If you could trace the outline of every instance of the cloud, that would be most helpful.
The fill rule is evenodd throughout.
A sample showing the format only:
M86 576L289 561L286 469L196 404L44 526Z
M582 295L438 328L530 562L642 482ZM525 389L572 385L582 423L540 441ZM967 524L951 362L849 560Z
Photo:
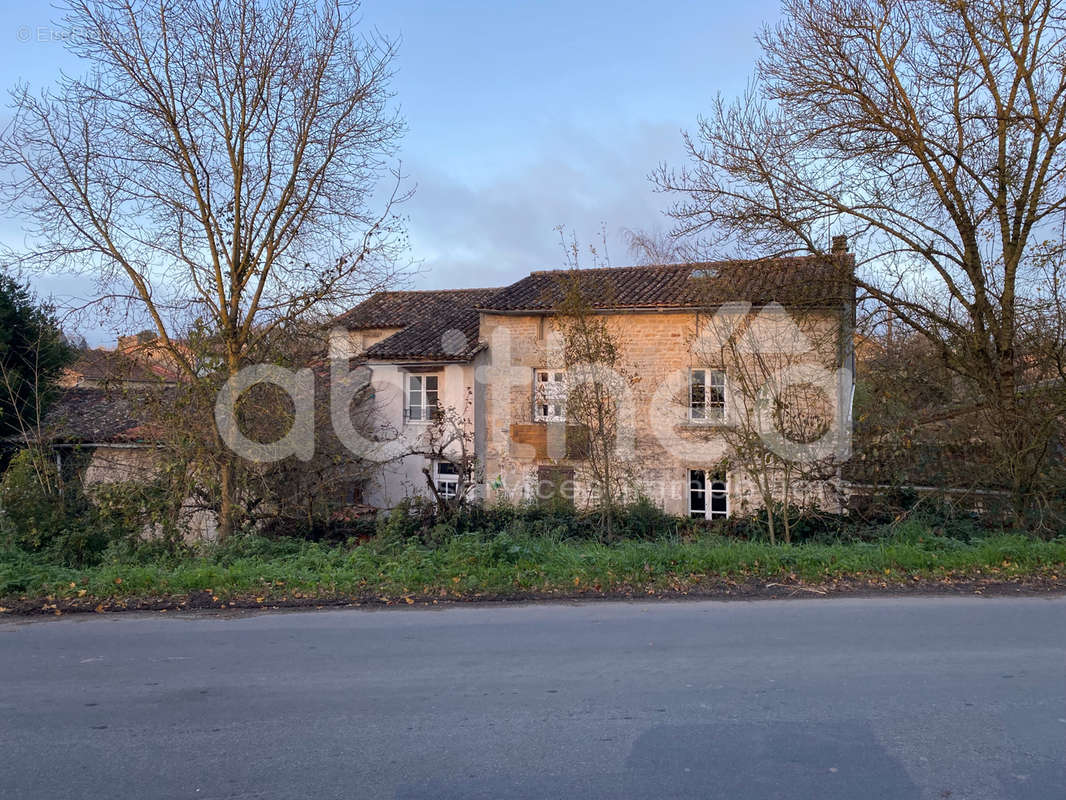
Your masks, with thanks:
M404 171L417 190L402 210L410 219L411 256L421 262L422 269L411 281L411 288L460 288L507 285L535 269L561 268L566 263L556 226L575 232L581 246L599 245L601 227L608 233L608 255L615 266L633 263L623 236L624 229L651 230L670 228L670 220L662 215L673 199L656 193L646 176L661 161L679 165L682 160L680 125L642 123L623 128L610 124L594 132L576 125L557 125L552 131L540 131L525 149L515 144L513 168L501 167L498 158L478 169L456 158L446 170L419 154L404 161ZM78 306L98 294L94 279L86 275L37 276L33 282L41 295L54 297L60 306ZM95 345L112 343L118 329L137 324L123 317L91 312L66 318L67 327L79 330ZM3 238L12 240L10 228Z
M607 230L609 255L614 266L631 262L622 233L624 229L662 229L670 226L662 212L671 204L671 198L655 193L646 175L662 160L677 164L682 159L679 126L642 124L623 131L612 128L592 132L571 128L550 135L533 155L508 172L471 179L417 160L405 164L405 171L418 188L404 211L409 215L412 256L423 261L423 271L414 282L418 288L470 287L508 284L532 270L565 266L556 225L576 233L580 245L599 244L601 226Z

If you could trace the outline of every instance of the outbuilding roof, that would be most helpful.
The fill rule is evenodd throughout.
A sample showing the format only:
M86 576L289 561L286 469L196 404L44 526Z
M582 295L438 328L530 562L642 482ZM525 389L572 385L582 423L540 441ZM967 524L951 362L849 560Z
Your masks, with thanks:
M178 381L178 376L176 372L163 365L121 350L107 350L98 348L81 351L75 360L64 371L63 382L74 387L84 382L101 384L128 385L133 383L142 384L158 384Z
M141 441L144 422L138 417L143 415L143 405L137 395L108 389L92 388L70 388L62 391L53 404L47 410L41 422L41 438L54 444L95 444L123 442L128 443Z

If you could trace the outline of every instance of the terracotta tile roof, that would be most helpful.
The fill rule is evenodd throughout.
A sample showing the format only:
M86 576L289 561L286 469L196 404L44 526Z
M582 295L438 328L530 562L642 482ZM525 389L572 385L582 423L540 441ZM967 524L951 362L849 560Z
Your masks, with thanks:
M594 308L605 309L684 308L712 306L731 301L749 301L756 305L778 302L786 306L835 307L851 297L851 290L842 271L853 267L853 255L842 257L809 256L739 261L705 262L688 264L548 271L535 272L499 292L480 308L487 311L546 311L555 308L563 298L567 278L573 276L579 280L582 290Z
M41 427L42 438L52 443L87 443L124 442L138 441L139 437L137 431L144 424L137 417L136 409L141 406L136 397L128 394L95 388L72 388L64 391L44 415Z
M390 291L377 293L353 308L334 319L333 323L351 330L398 327L404 327L431 318L441 312L463 307L470 308L488 301L500 288L477 289L412 291Z
M536 312L553 310L562 300L566 278L576 276L595 309L697 308L744 300L760 305L775 301L787 306L838 307L852 296L850 286L841 274L841 267L852 267L854 258L849 254L843 257L812 256L742 261L535 272L503 289L381 292L333 320L349 330L401 327L400 331L370 347L366 353L368 358L387 360L469 360L479 347L479 311Z
M469 360L477 349L479 340L479 305L489 302L500 289L470 289L462 290L382 292L375 295L333 321L351 330L398 327L402 330L370 347L366 357L377 359Z
M99 383L156 383L178 380L176 373L158 364L148 362L117 350L92 349L81 352L78 357L65 371L64 381L70 385L76 385L84 380Z

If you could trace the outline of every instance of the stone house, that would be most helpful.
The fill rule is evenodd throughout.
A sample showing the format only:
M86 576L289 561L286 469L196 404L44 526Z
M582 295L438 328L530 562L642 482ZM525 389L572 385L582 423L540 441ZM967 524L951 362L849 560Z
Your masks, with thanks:
M120 336L114 349L99 348L83 350L63 371L58 382L61 392L41 421L39 430L28 433L26 440L45 445L53 452L58 466L79 464L84 486L143 480L157 471L159 461L152 428L145 423L143 410L148 399L177 385L179 374L147 335Z
M562 496L580 505L594 501L595 489L588 478L580 450L581 430L567 418L568 396L576 374L564 361L558 312L568 281L577 281L590 313L603 318L618 345L626 376L617 451L629 477L628 495L645 495L671 513L713 518L761 505L749 474L737 466L736 430L759 409L759 391L741 379L758 355L727 362L722 349L708 346L715 325L752 332L760 347L775 339L774 331L798 329L808 346L788 369L808 376L815 367L830 378L819 385L837 446L850 435L855 294L848 278L855 262L841 238L830 255L709 263L534 272L509 286L496 289L379 293L335 320L329 349L336 360L354 359L368 372L381 437L404 443L363 488L363 501L386 508L411 495L429 496L428 480L444 495L455 487L452 459L435 458L418 444L446 410L462 420L478 467L475 496L490 502L502 499L519 502ZM840 496L829 490L839 477L838 471L817 481L805 480L792 500L838 507Z
M40 423L40 431L28 432L28 438L48 445L54 452L58 462L69 461L76 453L84 468L85 485L136 480L154 471L155 451L150 430L142 418L146 398L175 386L179 379L176 371L158 355L146 335L120 337L115 349L99 348L83 350L63 371L58 382L61 392Z

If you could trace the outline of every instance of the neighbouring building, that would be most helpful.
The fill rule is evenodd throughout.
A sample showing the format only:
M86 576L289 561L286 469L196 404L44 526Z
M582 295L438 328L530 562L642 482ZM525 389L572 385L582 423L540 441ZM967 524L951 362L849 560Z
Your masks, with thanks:
M477 370L487 367L488 348L481 342L481 308L499 293L498 289L380 292L336 319L330 342L330 354L333 359L352 360L369 368L376 427L386 437L403 435L412 440L410 450L420 449L417 443L442 409L451 409L469 430L479 453L476 416L485 398L477 379ZM362 501L378 508L390 508L405 497L430 495L425 469L440 491L451 492L456 476L446 461L397 450L398 456L384 460L376 476L365 482L359 494Z
M179 379L179 372L170 355L158 344L153 336L144 333L135 335L119 337L116 349L99 348L83 350L73 362L63 370L59 383L62 388L100 389L105 388L136 388L155 389L162 385L174 385Z
M61 393L42 419L40 429L31 436L48 443L61 463L76 454L85 467L84 482L88 484L137 480L155 469L155 447L151 442L153 437L144 420L145 398L175 385L179 379L177 373L157 351L150 337L143 334L119 338L116 349L99 348L83 350L63 372L59 381Z
M83 351L61 374L59 395L47 410L38 429L16 439L20 442L46 445L54 456L57 467L68 477L77 474L90 496L95 487L111 484L145 482L158 476L162 462L157 423L150 422L148 409L177 386L181 378L170 356L147 333L120 337L115 349L97 348ZM212 511L200 507L190 498L185 498L180 511L188 540L213 539L217 536L217 522Z

